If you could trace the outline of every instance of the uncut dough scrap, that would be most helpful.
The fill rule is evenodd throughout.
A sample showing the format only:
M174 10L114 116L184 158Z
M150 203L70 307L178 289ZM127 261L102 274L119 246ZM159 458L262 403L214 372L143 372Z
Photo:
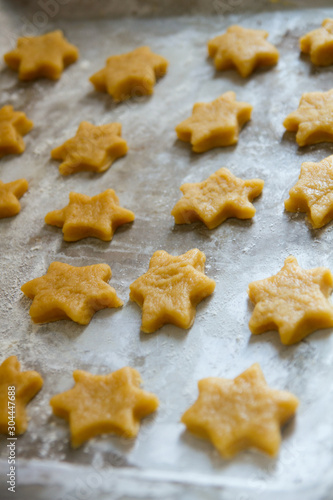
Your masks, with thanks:
M319 228L330 222L333 218L333 154L317 163L309 162L302 163L301 170L298 182L295 185L289 192L289 198L285 202L285 210L292 212L306 212L308 221L310 222L313 228Z
M146 333L152 333L167 323L171 323L181 328L187 329L191 327L195 319L196 305L202 300L213 292L215 288L215 281L204 275L205 254L197 249L193 249L177 257L173 256L164 251L158 251L154 253L150 261L149 270L130 285L130 299L136 302L142 309L142 321L141 330Z
M45 276L36 278L24 284L21 288L22 292L33 300L30 310L30 316L35 323L45 323L65 319L70 319L82 325L88 324L96 311L106 308L120 307L123 303L117 296L115 290L107 283L111 277L111 268L106 264L99 264L82 267L77 267L59 262L52 262Z
M43 77L55 80L60 78L65 67L75 62L79 58L79 53L78 49L67 41L60 29L40 36L19 38L17 42L17 48L5 54L4 59L7 65L14 70L19 71L19 80L32 80Z
M254 217L256 211L251 201L261 194L264 185L264 181L260 179L243 180L234 176L227 168L221 168L201 183L188 183L181 186L180 189L184 195L176 204L171 213L174 216L176 224L188 224L199 220L203 222L209 229L213 229L230 217L236 217L242 219L246 219Z
M235 92L230 91L223 94L212 102L206 103L196 103L193 107L192 112L192 116L183 121L175 127L178 138L183 141L191 143L194 152L201 153L213 148L218 147L230 146L238 142L238 136L241 129L246 122L250 120L253 107L249 104L245 102L237 102Z
M246 29L236 25L228 27L227 32L208 41L208 50L209 56L213 58L215 66L217 70L226 70L236 68L239 74L244 78L250 75L256 67L274 65L278 62L279 56L279 52L271 43L267 42L268 32L261 30Z
M112 433L131 438L137 436L140 425L140 420L156 410L159 405L158 399L155 395L140 389L141 378L138 371L128 366L107 375L94 375L81 370L77 370L73 372L75 384L74 388L52 397L50 401L54 414L69 421L71 436L71 444L75 448L96 435L107 433Z
M61 210L56 210L48 213L44 219L47 224L63 227L64 241L77 241L87 237L95 237L105 241L111 241L114 233L117 228L122 225L133 221L135 217L134 213L124 208L119 205L119 200L114 190L109 189L93 197L73 192L69 193L69 204Z
M328 268L320 267L308 270L303 269L299 266L295 257L289 256L285 261L283 268L275 275L269 278L256 281L249 284L248 292L250 299L255 305L249 324L249 328L253 334L259 334L271 330L278 330L282 344L289 345L298 342L317 329L333 327L333 307L328 299L333 287L333 276Z
M128 53L109 57L106 62L106 67L91 76L90 80L97 91L106 92L110 94L116 102L120 102L129 98L135 98L140 96L153 94L156 79L165 75L168 67L168 61L160 55L153 53L149 47L144 46L136 49Z
M28 423L28 419L25 407L29 402L40 390L43 384L43 380L39 373L35 371L20 371L20 364L16 356L12 356L4 360L0 367L0 433L6 434L10 431L8 422L9 420L8 410L12 408L9 396L9 387L15 387L14 410L15 434L23 434L27 429Z
M233 380L214 377L205 378L198 382L199 396L197 400L184 414L181 420L187 427L189 431L202 438L209 439L224 458L231 458L243 449L254 447L272 456L276 455L280 447L281 437L280 427L294 415L299 403L297 398L289 392L271 389L266 382L264 376L257 362Z

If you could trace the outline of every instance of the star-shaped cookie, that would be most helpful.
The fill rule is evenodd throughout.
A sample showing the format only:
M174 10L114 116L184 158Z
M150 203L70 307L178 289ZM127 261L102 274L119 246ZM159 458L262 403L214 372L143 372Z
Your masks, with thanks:
M196 103L193 107L192 116L183 121L175 128L178 138L183 141L191 143L194 152L200 153L216 147L230 146L237 143L239 132L244 124L250 119L253 107L249 104L245 102L236 102L236 95L232 90L225 93L210 103Z
M164 251L156 251L151 258L148 271L130 285L130 299L136 302L142 309L142 321L141 330L146 333L151 333L162 327L164 324L171 323L181 328L187 329L191 327L194 321L196 311L195 307L202 300L213 293L215 286L215 281L204 275L205 254L197 249L193 249L177 257L173 256Z
M282 344L289 345L298 342L317 329L333 327L333 307L328 299L333 287L333 276L328 268L320 267L309 270L305 270L300 267L295 257L289 256L285 261L283 268L275 275L269 278L253 282L249 284L248 292L250 299L255 305L249 324L249 328L253 334L259 334L271 330L278 330Z
M91 76L90 80L97 91L106 92L110 94L116 102L120 102L132 97L136 97L153 94L156 79L165 75L168 65L168 61L161 56L152 52L148 46L142 46L128 53L109 57L106 62L106 67Z
M322 27L314 30L301 37L299 42L300 44L300 49L303 53L310 54L310 58L312 63L319 66L327 66L333 64L333 19L325 19L322 23Z
M54 80L59 79L65 67L73 63L78 59L79 55L78 49L67 41L60 29L40 36L19 38L17 42L17 48L5 54L4 59L7 65L14 70L18 71L20 80L33 80L41 77L45 77Z
M14 108L10 105L6 105L0 109L0 158L9 154L21 154L25 149L25 144L22 136L26 135L33 127L33 122L26 117L25 113L18 111L14 111Z
M285 210L292 212L306 212L308 221L311 223L313 228L319 228L330 222L333 218L333 154L317 163L311 162L306 162L302 164L299 179L295 185L289 192L289 197L285 202Z
M281 441L281 434L280 427L288 421L295 413L299 403L298 399L292 394L286 391L271 389L267 384L259 364L256 363L232 380L215 377L204 378L198 382L199 396L197 400L184 414L181 420L191 432L200 437L210 440L224 458L231 458L243 449L254 447L273 457L278 453Z
M126 367L106 375L95 375L79 370L73 372L75 383L74 388L52 397L50 401L54 414L69 421L71 436L71 444L75 448L96 435L107 433L111 433L131 438L135 437L138 433L141 419L158 409L159 403L158 398L153 394L140 389L141 378L139 372L132 368Z
M45 323L65 319L70 319L82 325L88 324L96 311L106 308L120 307L123 303L117 296L115 290L107 284L112 275L110 267L105 264L99 264L82 267L77 267L59 262L54 262L50 264L46 275L34 279L24 284L21 288L22 292L33 300L30 310L30 316L35 323Z
M64 241L77 241L84 238L91 237L99 238L104 241L111 241L115 231L119 226L133 221L135 217L134 213L124 208L119 205L119 200L114 190L109 189L93 197L73 192L69 194L69 204L61 210L56 210L48 213L44 219L47 224L63 227Z
M299 146L303 146L313 144L324 142L333 142L333 89L326 92L313 92L303 94L300 101L298 110L291 113L287 116L283 123L284 127L289 131L296 132L296 141Z
M251 201L261 194L264 185L264 181L260 179L243 180L234 176L227 168L221 168L202 182L198 183L191 183L183 184L180 188L184 195L176 204L170 214L174 216L176 224L189 224L199 220L203 222L209 229L213 229L230 217L236 217L242 219L252 218L256 211Z
M21 206L18 199L21 198L28 189L28 183L25 178L7 183L0 182L0 218L11 217L18 214L21 210Z
M35 371L20 371L20 364L16 356L11 356L4 361L0 366L0 433L15 436L15 434L21 434L26 431L28 424L28 419L25 407L29 402L39 391L43 384L43 380L39 373ZM9 421L14 422L14 425L9 425Z
M84 171L103 172L109 168L116 159L126 154L128 150L127 143L121 136L121 124L116 122L98 126L96 126L88 122L81 122L75 136L68 140L62 145L56 148L51 151L51 158L62 161L59 167L59 172L63 175L69 175L77 172Z
M227 32L208 41L208 50L209 56L213 58L215 66L217 70L226 70L236 68L239 73L242 77L248 77L258 66L268 66L275 65L278 61L279 57L279 53L275 46L267 42L268 32L261 30L246 29L236 25L228 27Z

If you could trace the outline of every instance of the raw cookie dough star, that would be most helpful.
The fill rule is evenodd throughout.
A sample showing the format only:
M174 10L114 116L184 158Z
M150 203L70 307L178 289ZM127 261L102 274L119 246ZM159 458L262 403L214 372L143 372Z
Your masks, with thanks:
M122 225L133 221L135 217L134 213L124 208L119 205L119 200L114 190L109 189L93 197L73 192L69 194L69 204L61 210L56 210L48 213L44 219L47 224L63 227L64 241L77 241L84 238L91 237L99 238L104 241L111 241L114 233L117 228Z
M96 126L88 122L81 122L75 136L68 140L62 145L56 148L51 151L51 158L62 161L59 167L59 172L63 175L69 175L77 172L84 171L103 172L108 169L115 160L127 153L128 149L126 141L121 136L121 124L116 122L98 126Z
M29 402L39 391L43 384L43 380L39 373L35 371L20 371L20 364L16 356L11 356L4 361L0 366L0 433L12 436L16 434L21 434L26 431L28 424L28 420L25 407ZM9 416L13 409L14 420L15 426L9 426Z
M285 210L292 212L298 211L307 213L307 218L314 228L319 228L330 222L333 218L333 154L318 163L308 162L303 163L301 167L301 171L298 182L295 185L289 192L290 197L285 202Z
M279 53L275 46L265 40L268 36L268 32L261 30L246 29L236 25L227 28L227 32L208 41L208 52L210 57L214 58L214 63L217 70L225 70L235 68L243 78L250 75L256 67L275 65L278 61L279 57Z
M188 430L200 437L210 440L224 458L231 458L243 449L254 447L273 457L278 453L281 441L281 434L280 427L290 419L295 413L299 403L298 399L292 394L286 391L271 389L267 384L259 364L257 362L233 380L214 377L205 378L198 382L199 396L197 400L184 414L181 420L187 426Z
M264 181L260 179L243 180L234 176L227 168L221 168L201 183L191 183L183 184L180 188L184 195L176 204L170 214L174 216L176 224L188 224L200 220L210 229L214 228L230 217L236 217L242 219L252 218L255 214L256 210L250 201L259 196L262 191L264 185Z
M333 19L325 19L322 23L322 27L312 31L300 38L300 49L303 53L310 54L310 58L312 63L319 66L327 66L333 64Z
M106 308L120 307L123 303L117 296L115 290L107 284L112 275L110 267L105 264L100 264L81 267L77 267L59 262L54 262L50 264L46 275L34 279L24 284L21 288L22 292L33 300L30 310L30 316L35 323L45 323L65 319L70 319L82 325L88 324L96 311Z
M313 92L303 94L300 101L298 110L291 113L287 116L283 123L284 127L289 131L296 132L296 141L299 146L303 146L313 144L324 142L333 142L333 89L326 92Z
M25 113L18 111L14 111L14 108L10 105L6 105L0 109L0 158L9 154L21 154L25 149L25 145L22 136L26 135L33 127L33 122L26 117Z
M12 217L20 212L21 206L18 199L21 198L28 189L28 183L25 178L7 183L0 182L0 218Z
M289 345L298 342L317 329L333 327L333 307L328 299L333 287L333 276L328 268L320 267L309 270L304 270L299 266L295 257L289 256L285 261L283 268L275 275L266 279L253 282L249 284L248 292L250 299L255 305L249 324L249 328L253 334L259 334L271 330L278 330L282 344Z
M179 139L192 144L194 152L200 153L216 147L230 146L237 143L239 132L245 123L250 120L253 107L249 104L244 102L237 102L235 92L231 91L225 93L210 103L196 103L193 107L192 116L180 123L175 129Z
M17 48L5 54L4 59L8 66L14 70L19 71L19 80L33 80L41 77L45 77L54 80L59 79L65 67L73 63L78 59L79 53L77 48L73 45L67 42L61 30L57 30L40 36L19 38L17 42Z
M142 309L142 321L141 330L146 333L151 333L162 327L164 324L171 323L181 328L187 329L191 327L194 321L196 311L195 307L202 300L213 293L215 286L215 281L204 275L205 254L197 249L193 249L177 257L170 255L165 251L156 251L151 258L148 272L140 277L130 285L130 299L136 302Z
M74 388L52 397L50 401L54 414L69 421L71 436L71 444L75 448L96 435L107 433L111 433L131 438L135 437L138 433L141 419L158 409L159 403L158 398L153 394L140 389L141 378L139 372L132 368L126 367L106 375L95 375L79 370L73 372L75 383Z
M168 61L161 56L152 52L148 46L142 46L128 53L109 57L106 62L106 67L91 76L90 80L97 91L107 92L113 97L114 101L119 102L134 97L153 94L156 79L165 75L168 65Z

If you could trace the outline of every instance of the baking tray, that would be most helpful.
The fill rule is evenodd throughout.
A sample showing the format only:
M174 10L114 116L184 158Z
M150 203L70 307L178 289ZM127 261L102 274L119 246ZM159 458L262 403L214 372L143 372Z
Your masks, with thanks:
M0 177L5 182L26 176L31 186L21 201L22 209L17 217L0 221L0 312L1 360L16 354L25 370L33 368L42 374L45 386L28 406L30 421L28 431L17 440L18 472L17 499L168 499L239 499L332 500L333 432L333 336L331 330L318 331L294 346L283 346L276 331L252 337L247 325L253 308L247 297L247 283L276 274L289 254L295 255L303 267L327 266L333 269L332 224L314 232L305 222L304 215L286 214L283 205L304 161L318 161L333 153L330 143L298 149L293 134L285 133L282 123L287 114L297 108L301 93L318 90L325 91L332 87L332 68L314 68L307 58L299 55L298 38L333 14L330 2L317 2L314 10L309 2L276 3L233 0L209 2L80 2L53 1L53 14L42 9L40 2L1 2L0 41L2 55L14 46L19 35L39 34L59 27L80 50L80 60L66 70L58 83L42 79L32 83L19 83L16 74L1 64L0 105L11 104L36 122L33 130L25 138L27 148L23 155L1 158ZM253 451L243 452L230 462L222 459L212 445L187 433L179 418L197 397L197 380L209 376L234 377L255 362L259 362L270 386L294 392L301 402L296 418L285 427L280 453L274 460ZM103 375L127 365L140 370L145 389L158 395L161 405L157 412L143 422L136 441L108 435L93 439L77 450L70 449L68 423L50 414L49 397L73 386L72 371L79 368ZM147 270L151 254L160 248L176 255L197 247L207 255L206 274L217 282L215 293L198 306L195 323L188 332L169 325L154 334L140 334L141 310L128 300L130 283ZM54 259L78 266L106 262L113 270L111 284L125 303L123 309L99 311L86 327L64 320L40 326L32 324L28 312L31 302L20 291L21 284L44 273ZM231 219L210 232L202 223L175 226L170 211L181 195L179 185L202 180L224 165L241 178L262 178L266 182L262 196L255 201L256 217L249 221ZM61 230L43 224L46 212L66 206L70 190L94 195L108 188L116 190L122 205L136 212L135 223L118 229L111 244L90 238L76 243L64 243ZM243 128L237 146L215 149L200 155L192 153L189 144L178 142L173 128L189 115L194 102L210 101L229 90L235 90L238 100L254 104L252 120ZM144 44L171 61L167 75L157 83L154 95L114 105L109 95L95 92L88 79L110 55L125 52ZM50 161L50 150L72 136L83 119L99 124L120 120L130 151L103 174L81 173L64 178L58 172L58 162ZM206 53L206 41L234 23L270 31L269 39L281 52L277 67L259 71L243 81L235 71L216 72ZM6 490L7 457L6 438L1 437L1 499L13 498Z

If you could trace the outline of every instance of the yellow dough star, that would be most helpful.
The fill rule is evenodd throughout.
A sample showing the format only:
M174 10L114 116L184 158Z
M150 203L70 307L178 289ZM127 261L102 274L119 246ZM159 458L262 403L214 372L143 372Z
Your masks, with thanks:
M84 238L91 237L99 238L104 241L111 241L114 233L117 228L122 225L133 221L135 217L134 213L124 208L119 205L119 200L114 190L109 189L93 197L77 193L71 192L69 196L69 204L61 210L56 210L48 213L44 219L47 224L63 227L64 241L77 241Z
M23 433L27 430L28 422L28 418L26 412L26 406L29 402L40 390L43 384L43 380L39 373L35 371L20 371L20 364L16 356L11 356L4 361L0 366L0 433L12 436ZM10 420L10 424L14 423L14 425L9 425Z
M264 185L264 181L260 179L243 180L234 176L227 168L221 168L201 183L191 183L183 184L180 188L184 195L176 204L170 214L174 216L176 224L189 224L199 220L203 222L209 229L213 229L230 217L236 217L242 219L252 218L256 211L251 201L261 194Z
M110 267L105 264L99 264L82 267L77 267L59 262L52 262L46 275L34 279L24 284L21 288L22 292L33 300L30 310L30 316L35 323L45 323L65 319L70 319L82 325L88 324L96 311L106 308L120 307L123 303L117 296L115 290L107 283L112 275Z
M158 398L153 394L140 389L141 378L139 372L132 368L126 367L106 375L95 375L79 370L73 372L75 383L74 388L52 397L50 401L54 414L69 421L71 436L71 444L75 448L94 436L106 433L111 433L130 438L137 436L141 419L158 409L159 403Z
M242 77L246 77L250 75L256 67L275 65L278 61L279 57L279 53L275 46L267 42L268 32L261 30L246 29L236 25L228 27L227 32L208 41L208 50L209 56L213 58L215 66L217 70L224 70L236 68L239 73Z
M156 79L165 75L168 65L168 61L161 56L152 52L148 46L142 46L128 53L109 57L106 62L106 67L91 76L90 80L97 91L106 92L110 94L116 102L124 101L129 98L153 94Z
M21 198L28 189L28 183L25 178L7 183L0 182L0 218L11 217L18 214L21 210L21 206L18 199Z
M295 413L299 403L298 399L292 394L286 391L271 389L267 384L259 364L255 363L233 380L214 377L205 378L198 382L199 396L197 400L184 414L181 420L191 432L200 437L209 439L224 458L231 458L240 451L253 446L273 457L278 453L281 441L281 432L280 427L288 421Z
M309 270L304 270L299 266L295 257L289 256L285 261L283 268L275 275L269 278L253 282L249 284L248 294L255 307L249 323L249 328L253 334L259 334L271 330L278 330L282 344L289 345L298 342L316 330L333 326L333 307L328 299L333 287L333 276L328 268L320 267Z
M193 106L192 115L178 125L175 130L179 139L192 144L194 152L200 153L216 147L230 146L237 143L239 132L242 127L251 117L253 107L248 103L236 101L236 95L232 90L225 93L210 103L197 103Z
M136 302L142 309L142 321L141 330L146 333L151 333L162 327L164 324L171 323L181 328L187 329L191 327L194 321L196 311L195 307L202 300L213 293L215 286L215 281L204 275L205 254L197 249L193 249L177 257L173 256L164 251L156 251L151 258L148 271L130 285L130 299Z
M285 210L292 212L306 212L308 220L312 224L313 228L319 228L330 222L333 218L333 154L318 163L308 162L303 163L301 167L301 171L298 182L295 185L289 192L290 197L285 202Z
M67 41L60 29L40 36L19 38L17 42L17 48L5 54L4 59L7 65L14 70L19 71L19 80L33 80L41 77L45 77L54 80L59 79L65 67L73 63L78 59L79 55L78 49Z
M313 144L324 142L333 142L333 89L326 92L313 92L303 94L300 101L298 110L291 113L287 116L283 123L284 127L289 131L296 132L296 140L299 146L303 146Z
M33 127L33 122L26 117L25 113L18 111L14 111L14 108L10 105L6 105L0 109L0 158L9 154L21 154L25 149L25 145L22 136L26 135Z
M62 145L56 148L51 151L51 158L62 161L59 167L59 172L63 175L69 175L78 172L84 171L103 172L107 170L116 159L126 154L128 150L127 143L121 136L121 123L111 123L99 126L96 126L88 122L81 122L75 136L67 141Z
M312 31L300 38L300 49L303 53L310 54L310 58L312 63L319 66L327 66L333 64L333 19L325 19L322 23L322 27Z

